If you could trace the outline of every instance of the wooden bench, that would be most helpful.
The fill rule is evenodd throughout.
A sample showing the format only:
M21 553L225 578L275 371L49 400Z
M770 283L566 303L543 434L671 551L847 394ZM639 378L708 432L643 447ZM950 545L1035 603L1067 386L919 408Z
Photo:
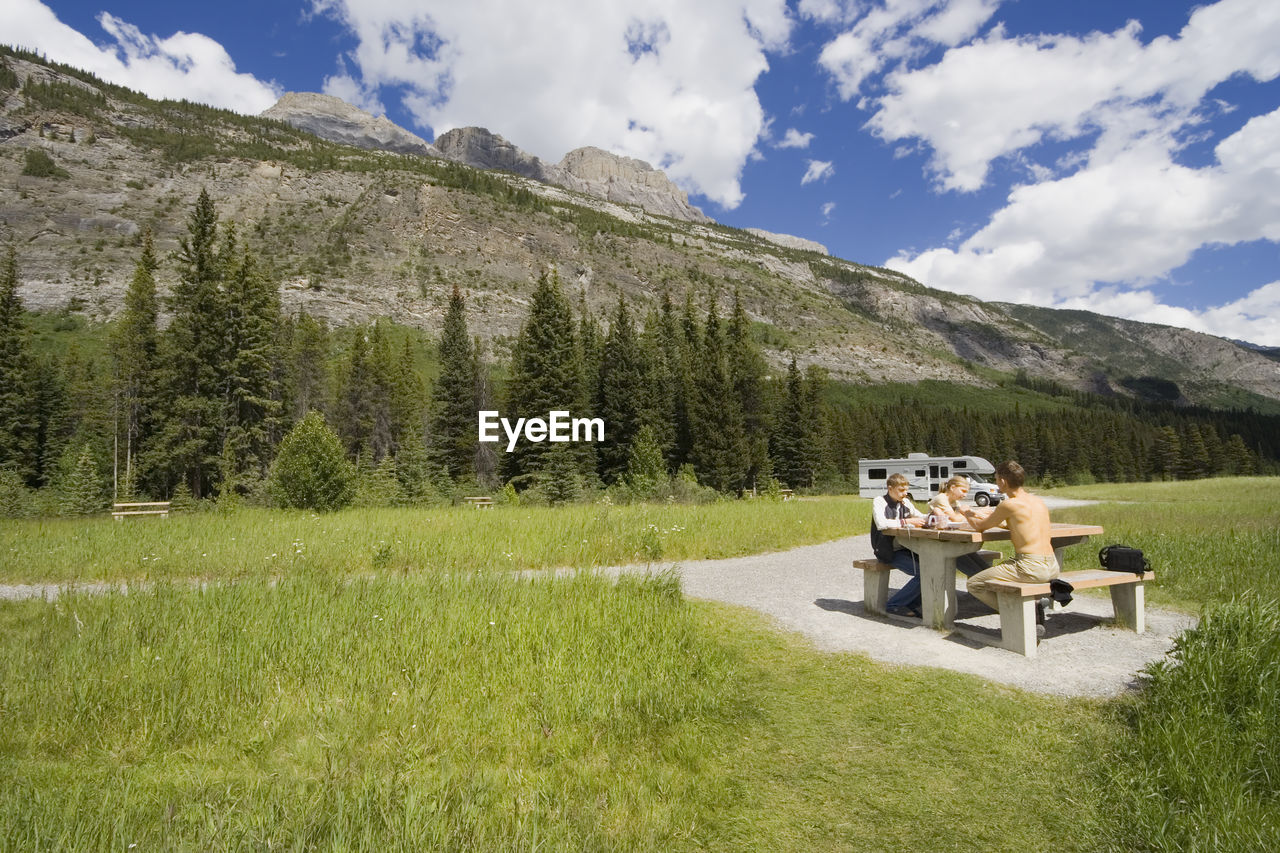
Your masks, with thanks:
M1002 647L1029 657L1036 654L1035 604L1038 599L1050 595L1050 583L1023 583L1011 581L991 581L987 586L998 594ZM1059 577L1078 589L1109 587L1116 621L1138 633L1145 632L1144 595L1144 582L1154 580L1154 573L1148 572L1141 575L1097 569L1061 573Z
M114 503L112 510L113 520L122 521L125 516L138 516L157 515L166 519L170 510L170 502L148 502Z
M794 490L790 489L782 489L778 492L781 496L782 501L786 502L794 499L795 495Z
M494 507L494 502L492 498L488 496L471 496L462 498L463 502L475 509L490 508Z
M864 607L866 611L886 616L889 587L889 573L896 568L892 565L880 562L874 559L852 560L852 566L863 571ZM1002 555L999 551L982 550L974 553L989 566Z

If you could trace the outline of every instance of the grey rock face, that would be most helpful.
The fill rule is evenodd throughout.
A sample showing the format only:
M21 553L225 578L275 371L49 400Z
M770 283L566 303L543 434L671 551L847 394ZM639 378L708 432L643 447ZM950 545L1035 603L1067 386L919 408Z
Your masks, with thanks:
M395 153L434 157L441 157L439 150L421 138L405 130L384 117L376 116L357 108L336 97L315 93L287 93L262 116L277 119L327 140L368 150L385 150Z
M552 165L522 150L504 138L483 128L467 127L448 131L437 138L435 145L446 158L478 168L503 170L615 203L637 206L650 213L693 222L711 222L699 209L689 204L687 196L659 170L642 161L613 154L594 147L585 147L569 152L559 164Z
M558 168L564 173L567 187L617 203L636 205L652 213L691 222L711 222L701 211L689 203L687 195L668 179L665 173L640 160L616 155L594 147L585 147L569 152L562 160Z
M824 255L829 255L829 251L824 245L814 241L787 234L778 234L755 228L749 228L745 231L763 239L786 248L815 252Z

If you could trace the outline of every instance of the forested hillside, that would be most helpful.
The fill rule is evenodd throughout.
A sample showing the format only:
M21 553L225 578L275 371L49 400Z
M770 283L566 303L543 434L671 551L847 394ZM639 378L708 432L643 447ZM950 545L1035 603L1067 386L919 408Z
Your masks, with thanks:
M269 478L281 441L310 410L322 414L352 472L353 498L366 503L428 502L507 483L531 497L562 502L609 489L617 499L781 488L854 490L857 460L922 450L1020 459L1035 478L1076 481L1189 478L1275 470L1280 436L1276 416L1186 408L1090 395L1018 374L997 390L958 395L954 388L904 385L894 390L832 381L821 367L771 369L762 354L758 331L734 294L728 316L721 317L714 288L704 304L694 290L664 294L659 307L642 315L622 296L607 318L569 300L554 272L541 276L509 357L496 357L469 333L467 298L453 290L439 339L385 321L335 328L303 311L287 316L261 262L203 192L187 215L171 296L162 303L156 278L158 263L149 235L143 236L121 315L94 334L65 315L29 315L17 297L21 258L11 241L5 248L0 293L0 457L6 513L96 511L112 496L273 501ZM572 444L520 441L513 448L477 441L477 410L498 409L506 418L545 418L555 408L605 420L604 440Z

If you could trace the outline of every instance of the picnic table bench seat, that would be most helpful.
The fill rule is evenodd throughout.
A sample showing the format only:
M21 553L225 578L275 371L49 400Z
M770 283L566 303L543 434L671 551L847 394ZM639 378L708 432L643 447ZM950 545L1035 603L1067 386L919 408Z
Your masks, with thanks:
M1032 657L1036 653L1035 602L1041 598L1050 595L1050 583L1026 583L1011 581L991 581L987 587L997 593L1000 609L1001 647ZM1070 583L1076 589L1109 587L1116 621L1138 633L1145 633L1145 610L1144 583L1155 578L1153 571L1140 574L1095 569L1059 573L1059 578Z
M462 498L463 502L473 508L479 509L486 508L491 508L495 505L491 496L468 496Z
M112 515L114 520L121 521L127 516L134 516L157 515L166 519L170 510L170 501L162 502L126 502L113 504Z
M873 558L852 561L853 567L863 571L864 605L866 611L883 615L887 614L887 605L889 586L889 574L895 567ZM975 553L988 566L1001 556L1000 552L992 550L982 550Z

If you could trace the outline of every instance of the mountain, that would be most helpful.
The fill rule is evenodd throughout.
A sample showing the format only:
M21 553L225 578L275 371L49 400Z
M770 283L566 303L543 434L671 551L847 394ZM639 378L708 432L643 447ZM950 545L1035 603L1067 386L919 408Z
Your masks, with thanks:
M384 117L374 116L335 97L316 93L286 93L277 103L263 113L264 117L280 120L324 139L365 149L432 157L442 156L436 148L419 137L393 123Z
M559 164L548 164L487 129L472 127L454 129L441 134L434 146L385 119L366 112L333 97L311 93L287 93L262 116L277 119L326 140L361 148L430 157L442 157L481 169L505 171L620 204L637 206L650 213L693 222L710 221L665 174L644 162L590 147L570 151Z
M837 378L858 382L942 380L986 387L1001 370L1084 390L1218 406L1280 409L1280 364L1255 350L1199 333L1089 314L993 303L933 290L901 274L830 256L816 244L795 243L652 209L655 198L681 198L661 171L593 148L570 152L560 164L547 165L491 132L473 128L443 133L429 152L392 153L370 141L413 146L414 141L351 112L347 140L374 147L339 144L270 117L247 117L184 102L158 101L24 52L0 51L9 84L0 86L0 219L18 248L21 298L29 309L76 311L93 320L107 320L119 310L144 228L153 230L162 264L158 277L163 290L177 278L172 259L196 196L207 187L223 221L236 223L240 234L274 269L286 310L305 310L340 324L385 316L436 334L454 285L468 292L469 327L501 355L522 323L537 275L552 267L590 309L606 316L624 295L644 314L667 292L678 301L690 290L700 303L715 295L726 305L737 290L772 363L821 364ZM292 99L295 120L307 103L329 116L345 112L338 105L310 97ZM53 170L30 168L29 151L49 157Z

